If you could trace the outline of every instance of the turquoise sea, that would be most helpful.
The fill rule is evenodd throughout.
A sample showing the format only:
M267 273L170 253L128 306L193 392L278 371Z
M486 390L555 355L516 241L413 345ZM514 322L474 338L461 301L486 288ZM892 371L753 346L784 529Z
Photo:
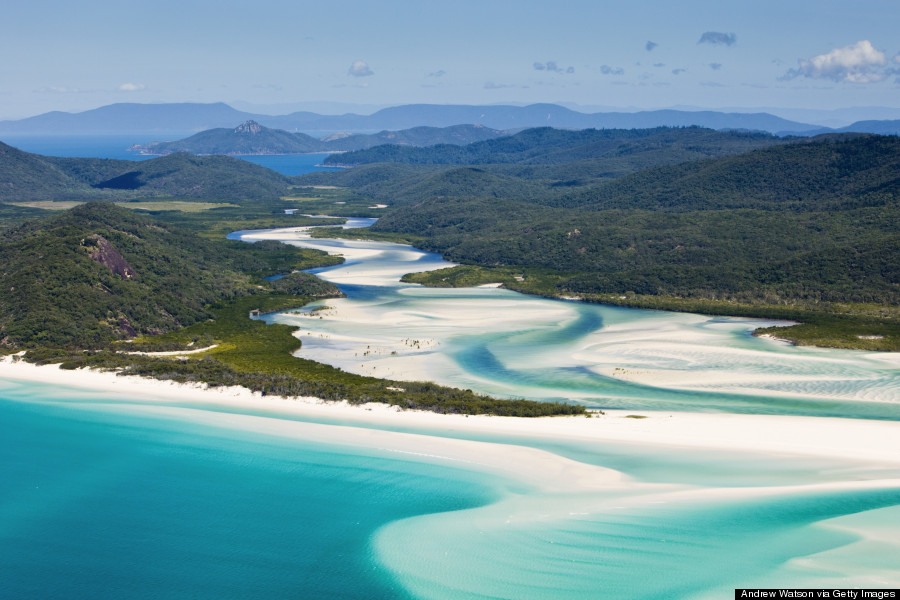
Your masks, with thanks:
M193 406L161 399L150 401L38 384L0 383L0 574L2 598L495 598L550 600L560 598L729 598L734 587L895 587L900 579L896 560L900 547L900 470L848 460L804 459L788 456L670 450L664 453L623 443L580 444L566 441L494 436L497 443L534 447L618 470L638 487L573 493L541 491L479 471L478 466L451 467L428 458L357 447L310 441L264 430L257 420L294 417L260 410L249 416L226 406ZM829 488L828 483L877 479L875 488L845 490ZM491 436L447 432L451 435L489 440ZM725 495L696 496L710 489Z
M374 558L371 537L380 527L394 521L434 511L453 511L488 503L500 495L493 482L466 471L400 460L380 454L249 433L233 422L223 424L187 408L164 415L121 398L38 385L4 382L0 387L0 598L403 598L406 591Z
M265 425L298 419L293 414L156 398L146 399L33 383L0 380L0 598L321 598L698 599L731 598L735 587L900 587L900 462L895 455L883 463L756 452L716 452L618 442L479 433L473 430L420 431L400 424L385 429L538 449L624 476L622 485L587 490L547 489L493 474L482 466L347 442L341 435L311 438ZM749 336L754 321L596 307L527 297L497 289L431 290L398 284L397 274L443 266L438 257L398 245L308 240L294 230L237 236L330 247L349 260L321 274L342 286L348 298L323 302L329 309L287 313L267 318L296 325L304 331L302 352L352 371L386 373L408 364L440 381L504 395L568 399L594 406L657 410L660 419L673 410L844 416L900 421L900 356L800 348ZM377 427L345 416L314 420L322 426Z

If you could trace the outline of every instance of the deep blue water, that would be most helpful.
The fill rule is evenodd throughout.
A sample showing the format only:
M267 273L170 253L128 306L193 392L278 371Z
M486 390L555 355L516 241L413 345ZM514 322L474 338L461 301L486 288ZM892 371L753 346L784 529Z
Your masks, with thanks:
M172 133L80 136L18 135L0 136L0 141L27 152L49 156L105 158L127 160L147 160L157 157L127 151L133 145L157 141L181 139L190 136L194 132L170 132ZM322 170L338 170L334 168L320 166L328 153L289 155L240 156L238 158L269 168L283 174L292 176Z

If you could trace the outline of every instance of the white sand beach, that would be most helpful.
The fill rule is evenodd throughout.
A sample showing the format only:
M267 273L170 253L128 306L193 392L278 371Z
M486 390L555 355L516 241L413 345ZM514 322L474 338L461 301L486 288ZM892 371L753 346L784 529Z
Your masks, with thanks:
M112 393L123 398L138 398L149 405L184 401L199 405L271 410L273 415L284 414L293 419L335 417L358 426L321 425L292 420L235 416L235 426L268 429L273 434L322 437L332 443L378 447L425 457L457 461L551 486L578 481L608 485L620 477L607 469L580 463L542 451L504 444L489 444L442 437L456 431L590 442L620 442L658 449L689 449L716 452L736 452L760 455L850 460L885 468L900 467L900 426L896 422L837 418L647 411L609 411L591 416L530 418L451 415L405 410L381 404L350 405L311 398L264 397L243 388L210 388L88 370L63 370L55 366L36 366L10 356L0 359L0 378L67 386ZM382 431L379 427L401 426L417 430L421 435Z

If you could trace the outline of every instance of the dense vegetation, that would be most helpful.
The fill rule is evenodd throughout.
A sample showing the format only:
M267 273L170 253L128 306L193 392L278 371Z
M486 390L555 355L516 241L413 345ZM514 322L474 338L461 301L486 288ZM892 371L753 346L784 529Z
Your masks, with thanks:
M184 153L143 161L129 161L101 159L48 157L27 153L0 143L0 203L23 202L33 200L88 200L92 199L125 200L137 197L175 197L224 201L233 200L276 201L288 191L291 179L247 161L221 156L199 157Z
M4 231L0 240L0 343L11 348L45 345L92 347L137 334L166 332L210 317L206 305L224 298L258 293L257 276L334 263L338 259L316 252L279 244L246 245L232 240L210 241L171 225L166 225L108 203L89 203L40 221L34 221Z
M884 206L896 202L900 188L900 136L826 136L807 142L768 148L735 156L644 170L614 181L566 194L552 203L562 206L597 209L618 208L678 211L743 208L782 211L825 210L843 211L869 206Z
M817 326L816 343L822 343L824 329L832 329L831 345L900 348L896 327L900 319L900 194L900 138L877 136L827 136L728 156L644 169L619 178L599 181L584 177L567 185L518 175L495 165L434 167L417 176L404 176L400 168L415 169L412 165L391 165L398 177L381 181L376 175L388 167L369 165L331 176L336 181L351 181L359 168L355 192L376 198L393 194L397 205L371 229L382 236L415 236L418 245L457 262L543 274L539 284L529 285L507 276L508 287L554 296L571 296L626 305L754 316L776 316L801 320ZM585 164L578 160L561 168Z
M600 130L564 131L547 128L529 129L515 135L473 144L464 147L447 145L424 148L381 146L365 151L329 156L327 163L359 165L339 173L314 173L295 178L301 184L328 184L348 187L375 200L392 204L413 204L430 197L488 197L530 200L549 205L567 201L573 194L643 169L741 153L756 149L785 144L791 141L762 133L730 132L691 127L641 130Z

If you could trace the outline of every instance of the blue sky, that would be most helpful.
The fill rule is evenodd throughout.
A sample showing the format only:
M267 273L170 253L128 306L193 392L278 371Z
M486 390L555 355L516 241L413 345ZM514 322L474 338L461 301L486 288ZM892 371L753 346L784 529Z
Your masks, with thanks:
M900 1L708 1L704 0L607 2L587 1L360 1L319 2L264 0L254 2L145 0L11 1L4 9L0 72L0 118L18 118L53 110L80 111L116 102L216 102L286 105L323 102L376 106L424 102L465 104L559 102L591 107L775 107L828 109L855 106L900 106L900 35Z

